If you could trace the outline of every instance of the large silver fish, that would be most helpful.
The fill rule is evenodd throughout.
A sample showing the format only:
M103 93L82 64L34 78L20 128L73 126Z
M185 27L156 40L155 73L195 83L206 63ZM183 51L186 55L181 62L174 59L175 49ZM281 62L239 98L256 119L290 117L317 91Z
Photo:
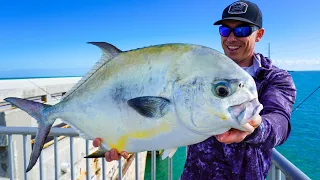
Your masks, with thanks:
M65 95L61 101L53 106L18 98L11 97L4 99L25 111L38 121L39 127L27 171L31 170L37 161L43 147L46 138L55 120L59 118L76 130L82 138L92 140L97 137L102 138L102 145L97 151L86 158L103 157L107 149L114 148L119 151L136 152L158 150L165 149L163 158L173 155L177 147L193 144L203 141L211 136L223 133L233 128L245 131L252 130L247 122L260 112L263 106L258 102L256 86L251 76L230 59L218 51L203 46L188 44L168 44L158 45L127 51L122 51L110 44L102 42L90 42L102 49L103 53L100 61Z

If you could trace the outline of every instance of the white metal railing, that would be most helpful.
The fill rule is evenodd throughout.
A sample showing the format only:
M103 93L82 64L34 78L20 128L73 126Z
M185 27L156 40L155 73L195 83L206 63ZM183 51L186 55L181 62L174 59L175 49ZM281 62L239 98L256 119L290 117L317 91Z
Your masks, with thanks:
M272 154L272 165L268 175L268 179L271 180L275 179L277 180L281 179L304 180L310 180L310 178L293 164L276 150L277 149L273 149Z
M36 127L0 127L0 134L8 135L8 141L9 163L9 175L11 180L14 179L14 168L12 138L13 135L18 135L23 136L23 143L24 175L24 179L27 180L27 173L24 171L27 167L27 135L36 135L37 129ZM57 128L53 127L48 135L49 136L54 136L54 160L55 166L54 170L55 178L57 180L59 176L58 171L58 159L57 161L58 155L58 142L57 137L61 136L65 136L70 138L70 144L69 142L70 152L69 150L70 156L70 166L71 180L76 179L74 175L74 170L73 163L74 165L73 148L74 150L73 143L73 139L79 135L73 129L69 128ZM138 158L139 154L137 152L135 155L135 179L138 180L139 178L139 167ZM156 152L154 150L152 153L152 162L153 166L152 171L152 179L156 179L155 160L156 156ZM42 156L41 154L38 160L39 164L39 174L40 180L45 179L43 178L42 161ZM86 159L86 168L87 172L86 175L86 179L90 179L91 175L91 171L89 167L89 159ZM102 157L102 179L105 180L106 176L105 168L106 164L105 160ZM121 180L123 175L122 174L122 168L121 159L118 162L118 171L119 169L118 179ZM89 140L85 140L86 142L86 155L90 154L89 153ZM169 179L172 179L172 172L169 176ZM172 164L172 158L169 159L170 164Z
M277 150L273 149L272 162L272 166L269 172L268 176L268 180L270 179L275 180L288 179L297 180L295 179L304 180L311 179L279 153ZM9 157L10 167L10 179L13 179L14 175L14 169L12 143L12 135L23 135L23 147L24 167L25 170L27 166L27 152L26 154L27 136L30 135L36 135L37 127L0 127L0 134L4 134L8 135ZM73 138L79 135L72 129L70 128L52 128L48 136L54 136L54 147L55 179L58 179L58 165L57 161L58 155L58 145L57 136L66 136L70 137L70 157L71 179L75 179L74 174L74 170L73 166L74 162L73 155ZM154 180L156 179L156 153L154 150L151 154L151 179ZM138 154L135 154L135 179L139 179L138 172L139 174L138 158ZM172 178L172 158L169 158L168 165L168 179L171 180ZM42 169L42 157L40 154L39 163L39 169L40 179L43 180ZM90 174L89 161L90 160L86 159L86 166L87 170L86 179L90 179L91 175ZM104 167L106 163L104 159L102 159L102 179L106 179L105 169ZM121 159L118 163L119 172L118 176L119 180L123 179L122 178L122 172ZM90 141L86 140L86 156L89 152L89 142ZM27 175L28 174L24 173L24 179L27 179Z

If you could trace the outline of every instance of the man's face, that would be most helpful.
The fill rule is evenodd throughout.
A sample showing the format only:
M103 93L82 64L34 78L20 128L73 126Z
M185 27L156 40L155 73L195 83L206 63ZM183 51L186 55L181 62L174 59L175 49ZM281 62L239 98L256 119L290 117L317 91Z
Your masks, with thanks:
M263 28L253 32L250 36L246 37L236 37L232 31L229 36L225 37L221 36L221 39L222 47L226 56L227 56L237 63L240 66L248 66L252 65L253 60L252 59L255 43L259 41L262 37L264 32ZM249 25L245 23L240 21L228 20L226 20L221 24L228 27L233 28L237 27L241 25Z

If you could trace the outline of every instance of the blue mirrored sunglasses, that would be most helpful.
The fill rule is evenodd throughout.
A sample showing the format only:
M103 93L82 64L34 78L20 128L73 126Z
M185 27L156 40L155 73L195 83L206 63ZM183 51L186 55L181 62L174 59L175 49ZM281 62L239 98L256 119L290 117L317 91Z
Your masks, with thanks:
M246 37L250 36L253 32L259 29L259 27L255 26L247 26L249 25L244 26L240 26L233 28L231 28L223 25L219 27L219 31L220 35L224 37L228 37L232 31L236 37Z

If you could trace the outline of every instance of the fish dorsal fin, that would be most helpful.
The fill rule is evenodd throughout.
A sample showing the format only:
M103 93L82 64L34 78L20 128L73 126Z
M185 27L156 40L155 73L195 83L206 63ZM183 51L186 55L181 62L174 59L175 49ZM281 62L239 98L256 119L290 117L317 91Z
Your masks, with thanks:
M89 42L87 43L92 44L99 47L102 50L103 54L101 59L106 59L107 61L113 58L118 55L122 51L118 49L118 48L111 44L104 42Z
M99 61L90 69L88 73L83 76L66 94L62 97L61 101L70 95L77 89L85 82L97 71L110 60L117 56L118 54L122 52L122 51L117 48L113 45L105 42L89 42L87 43L92 44L99 47L102 51L103 53Z

